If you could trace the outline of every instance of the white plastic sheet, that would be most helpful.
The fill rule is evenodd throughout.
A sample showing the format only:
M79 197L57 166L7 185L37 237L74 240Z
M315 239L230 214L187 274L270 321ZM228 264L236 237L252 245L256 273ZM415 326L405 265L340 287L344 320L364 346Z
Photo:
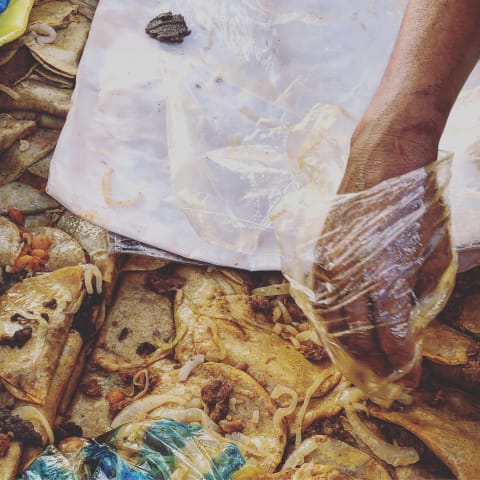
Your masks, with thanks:
M216 264L256 270L280 269L280 256L269 216L287 194L314 181L328 200L337 189L347 159L350 134L379 82L400 23L405 1L301 0L294 2L283 0L176 0L167 2L162 0L100 0L79 70L73 104L54 156L47 192L74 212L110 230L179 255ZM480 207L480 76L473 75L449 122L442 146L455 154L452 184L453 221L457 244L468 248L480 238L480 222L474 222ZM181 45L165 45L147 36L144 31L147 22L160 12L169 10L183 14L192 33Z

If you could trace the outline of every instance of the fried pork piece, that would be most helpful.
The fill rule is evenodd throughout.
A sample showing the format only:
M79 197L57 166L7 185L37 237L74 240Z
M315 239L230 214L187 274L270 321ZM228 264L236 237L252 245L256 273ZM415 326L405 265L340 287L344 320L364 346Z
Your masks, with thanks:
M236 443L249 464L260 466L265 472L273 472L281 460L286 442L286 430L283 418L284 411L277 408L269 395L254 379L244 372L228 365L218 363L208 362L195 368L186 380L182 380L182 368L161 375L151 394L126 408L114 419L112 426L116 427L126 422L149 418L171 418L179 421L200 422L206 430L214 430L225 435ZM204 405L207 409L209 417L204 413ZM155 364L149 371L156 372Z
M15 397L41 404L47 401L48 390L60 356L64 347L74 315L79 308L86 292L83 278L92 271L89 266L69 267L39 276L24 279L21 283L15 285L0 297L0 335L2 342L0 349L0 377L3 384Z
M258 321L255 316L245 280L233 271L224 269L210 272L203 268L180 266L175 271L176 275L185 279L187 283L177 292L174 305L176 331L188 330L176 347L175 355L183 365L195 354L204 354L209 361L223 362L233 366L240 365L244 366L247 372L271 393L278 383L294 390L302 401L306 393L326 368L336 372L327 362L317 364L309 361L287 341L276 336L270 323ZM313 396L321 396L327 392L320 388ZM339 373L337 382L341 379Z
M107 315L106 321L93 356L94 361L107 371L119 371L119 370L145 367L157 360L173 349L170 343L175 333L172 307L169 298L151 290L147 284L148 273L142 272L128 272L122 275L116 294L115 300Z
M480 439L480 407L462 392L449 390L440 398L435 394L428 392L415 392L414 397L414 403L401 410L386 410L376 406L369 406L368 411L371 415L387 422L401 426L423 442L451 471L458 480L470 480L478 477L480 470L480 460L477 452Z

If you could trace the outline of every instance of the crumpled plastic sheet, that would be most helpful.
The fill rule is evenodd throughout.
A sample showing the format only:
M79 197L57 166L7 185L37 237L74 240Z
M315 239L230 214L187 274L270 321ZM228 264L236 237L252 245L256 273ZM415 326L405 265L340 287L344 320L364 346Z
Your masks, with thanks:
M324 203L339 184L346 163L350 137L382 75L400 23L406 1L302 0L298 1L242 0L236 1L164 0L102 0L98 7L77 76L73 104L53 158L47 191L72 211L112 231L159 249L205 262L253 270L280 269L280 256L270 215L286 195L313 181L327 196L318 200ZM457 246L470 254L467 263L475 264L475 247L479 241L480 179L480 76L477 68L456 104L441 142L442 148L454 153L451 205ZM183 14L192 32L181 45L162 44L143 32L149 19L166 10Z
M238 471L246 463L237 446L218 435L203 431L199 425L188 424L168 419L125 424L97 440L91 440L77 452L64 456L55 446L50 445L16 480L168 480L172 478L185 478L203 480L230 480L232 473Z
M451 236L450 210L444 194L450 178L451 155L444 155L430 166L385 181L357 194L331 195L329 203L318 202L323 192L312 184L291 196L290 201L278 209L274 217L282 253L282 270L290 282L292 296L314 325L331 359L347 378L372 398L388 401L409 401L406 386L412 386L413 378L406 382L406 375L420 372L422 331L442 310L454 286L457 267L457 256Z

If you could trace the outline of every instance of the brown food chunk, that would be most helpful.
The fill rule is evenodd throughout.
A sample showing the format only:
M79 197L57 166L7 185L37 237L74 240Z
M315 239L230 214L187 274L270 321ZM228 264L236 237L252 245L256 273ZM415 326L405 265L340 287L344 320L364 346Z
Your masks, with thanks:
M214 379L203 386L201 390L201 398L208 405L211 410L209 415L213 421L217 423L226 417L229 409L229 399L233 390L233 386L231 383L218 379Z
M157 348L156 346L148 342L143 342L138 345L138 346L136 350L136 353L141 356L146 356L152 354Z
M318 361L322 360L327 358L327 354L324 348L320 346L309 340L301 342L300 348L298 350L307 358L311 360Z
M124 341L122 340L126 339L130 332L130 331L131 330L126 327L124 327L120 332L118 339L120 341Z
M48 308L54 310L57 308L57 302L55 298L52 299L47 301L42 304L44 306L42 307Z
M22 419L16 415L12 415L8 409L4 408L0 408L0 433L6 434L12 437L13 439L18 440L26 444L42 446L42 439L40 434L36 432L31 422Z
M184 278L175 275L171 273L168 269L164 269L164 271L160 270L150 272L147 277L146 284L147 288L157 293L166 293L178 290L179 288L183 287L186 281Z
M228 419L220 420L218 423L220 427L223 431L225 433L242 432L244 428L244 425L242 421L238 419L234 418L230 419L232 420Z
M160 41L171 43L181 43L184 37L190 35L191 31L187 27L184 17L179 14L173 14L169 11L158 15L149 22L146 28L146 33Z
M5 335L0 338L0 346L7 346L11 348L22 348L32 336L33 331L31 327L25 327L19 330L14 333L12 337L6 336Z
M0 434L0 458L6 456L10 447L10 440L7 434Z
M97 380L92 378L81 383L79 387L81 392L88 397L95 398L102 396L103 392L101 385L99 384Z
M272 306L270 298L263 296L256 295L252 295L251 297L251 301L252 307L255 311L262 311L262 312L270 310Z

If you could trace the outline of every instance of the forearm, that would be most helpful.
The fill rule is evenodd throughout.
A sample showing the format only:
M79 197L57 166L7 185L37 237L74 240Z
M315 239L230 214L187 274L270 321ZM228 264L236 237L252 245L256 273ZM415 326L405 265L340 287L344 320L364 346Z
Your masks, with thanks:
M410 0L408 4L396 43L387 68L379 86L352 139L352 149L349 168L353 162L368 162L370 157L373 162L386 162L386 165L375 165L383 170L381 176L388 178L422 166L435 160L438 144L450 111L458 94L480 56L480 0ZM385 158L381 159L371 153L385 148ZM370 182L360 180L366 187ZM396 152L389 151L394 144ZM396 163L390 166L388 162Z

